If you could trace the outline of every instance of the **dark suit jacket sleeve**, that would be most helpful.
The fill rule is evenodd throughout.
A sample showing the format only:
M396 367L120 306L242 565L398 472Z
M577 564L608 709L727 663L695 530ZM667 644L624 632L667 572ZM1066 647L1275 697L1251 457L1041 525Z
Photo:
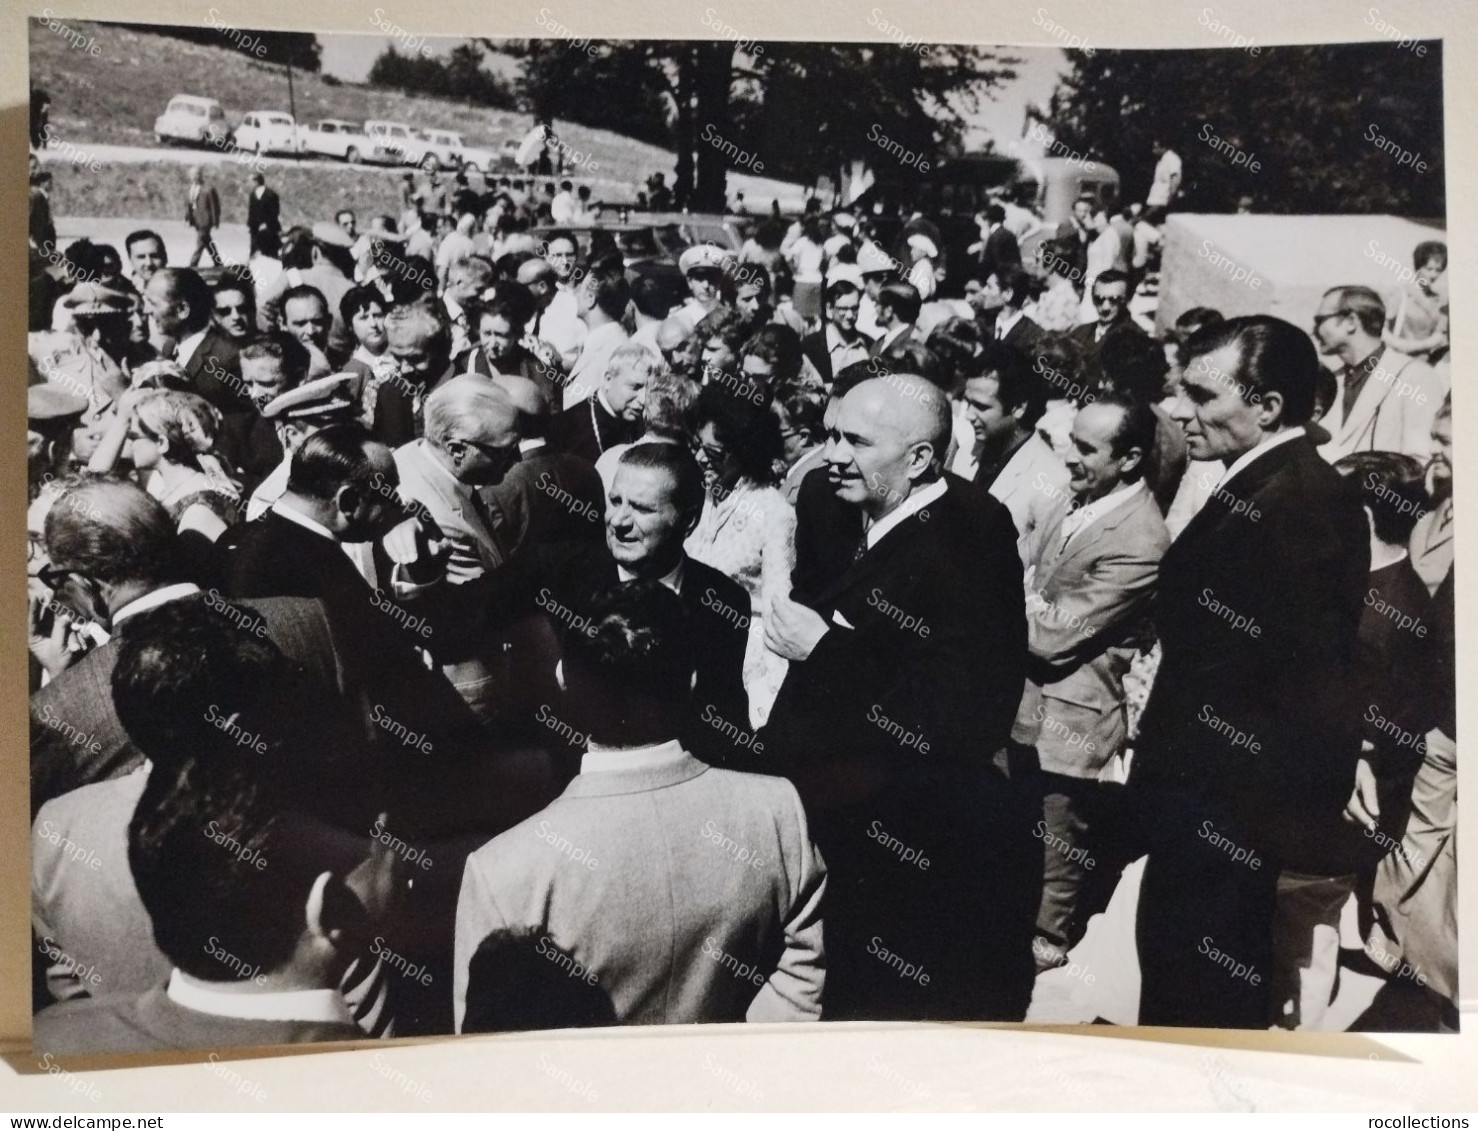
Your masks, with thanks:
M748 696L743 683L743 670L748 638L748 623L737 618L750 613L751 600L742 586L720 572L691 559L685 565L684 599L694 617L700 652L692 700L695 717L684 737L689 749L703 760L726 768L764 770L764 758L753 746L733 741L710 720L714 718L730 722L750 737Z
M785 750L848 751L940 757L992 753L1007 741L1025 681L1026 632L1022 575L1012 536L999 526L989 547L973 539L939 540L910 555L905 567L866 589L866 603L886 602L921 620L918 630L902 628L879 611L852 630L833 623L804 664L804 685L816 702L799 706L798 718L780 720ZM906 752L885 726L896 723L923 740Z

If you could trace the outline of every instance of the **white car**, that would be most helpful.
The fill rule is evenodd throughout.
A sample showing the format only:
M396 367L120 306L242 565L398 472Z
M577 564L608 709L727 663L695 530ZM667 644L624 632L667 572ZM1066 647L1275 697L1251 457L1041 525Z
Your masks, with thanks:
M230 133L223 110L219 102L213 99L181 94L171 99L162 115L155 120L153 129L158 143L162 145L178 142L188 142L196 144L223 144Z
M394 165L419 163L411 160L409 156L413 151L419 154L420 139L416 137L411 127L403 123L380 120L366 120L362 131L372 144L370 150L362 155L366 160Z
M496 156L492 151L466 145L461 135L454 131L439 129L413 129L407 148L405 163L429 169L433 167L452 170L475 168L488 171L496 167Z
M271 111L252 111L243 118L234 133L234 143L240 149L260 154L276 152L296 155L302 151L302 145L297 126L292 116L286 113Z
M353 164L364 160L371 151L374 143L366 135L360 125L346 120L327 119L300 127L302 152L341 159Z

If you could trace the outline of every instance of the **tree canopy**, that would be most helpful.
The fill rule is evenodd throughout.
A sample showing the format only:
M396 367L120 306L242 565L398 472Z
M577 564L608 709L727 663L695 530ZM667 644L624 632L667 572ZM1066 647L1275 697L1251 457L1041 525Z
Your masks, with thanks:
M1256 211L1295 213L1389 212L1424 218L1445 214L1441 42L1428 41L1421 52L1381 43L1195 50L1067 52L1072 68L1044 111L1035 112L1065 147L1105 161L1119 171L1127 200L1142 200L1153 178L1155 139L1168 143L1183 160L1182 207L1205 211L1231 211L1245 195Z

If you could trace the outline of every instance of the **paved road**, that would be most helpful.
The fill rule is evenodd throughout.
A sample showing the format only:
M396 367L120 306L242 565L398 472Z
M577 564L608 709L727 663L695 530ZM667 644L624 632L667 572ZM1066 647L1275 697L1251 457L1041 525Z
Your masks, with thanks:
M295 157L260 155L208 146L123 146L80 142L63 144L56 148L43 147L37 152L42 165L87 164L94 160L100 163L202 165L217 167L231 165L260 170L265 174L280 168L334 169L357 168L370 174L399 175L408 167L368 164L350 166L339 160L316 157ZM778 199L783 210L798 213L804 205L805 188L801 185L732 170L729 175L729 193L744 192L751 211L768 211L769 200ZM593 187L617 186L635 192L636 185L599 176L582 176L576 168L564 175L575 184L589 184Z
M84 236L95 241L112 244L124 258L126 268L125 238L132 231L145 227L157 232L165 242L168 261L171 265L186 265L195 246L195 231L183 220L165 220L118 218L60 217L55 220L58 248L63 250L75 239ZM219 226L214 235L216 246L229 263L245 263L248 257L249 243L246 226L238 222Z

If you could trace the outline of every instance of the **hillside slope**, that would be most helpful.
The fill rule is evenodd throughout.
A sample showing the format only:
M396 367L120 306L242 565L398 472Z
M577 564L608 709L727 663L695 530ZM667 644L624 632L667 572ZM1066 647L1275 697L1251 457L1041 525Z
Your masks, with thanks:
M288 88L284 67L262 62L229 48L201 45L160 35L143 34L115 25L75 20L66 22L81 38L94 40L101 54L73 47L68 38L33 19L29 37L32 82L52 96L51 121L59 135L71 141L138 146L154 146L152 124L174 94L183 93L212 97L220 101L232 126L250 110L289 110ZM331 85L321 76L294 71L293 86L299 121L327 117L402 120L422 127L457 129L468 143L496 148L509 138L522 138L533 122L528 114L471 107L448 100L347 84ZM562 140L594 162L599 177L629 183L674 166L671 152L601 130L559 121L556 126Z

